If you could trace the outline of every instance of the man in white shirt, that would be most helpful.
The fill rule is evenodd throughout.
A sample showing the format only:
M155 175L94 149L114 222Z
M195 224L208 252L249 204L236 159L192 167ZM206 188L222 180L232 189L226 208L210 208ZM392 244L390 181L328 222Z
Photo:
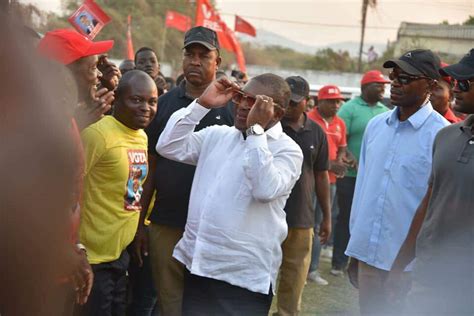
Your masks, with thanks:
M183 305L183 315L219 315L232 313L250 315L267 315L270 307L278 271L282 259L281 245L287 234L286 216L283 208L290 193L300 174L303 157L300 147L282 131L280 122L290 101L290 88L281 77L271 74L263 74L252 79L242 89L224 77L212 83L201 96L187 107L178 111L172 115L157 144L156 150L164 157L197 166L193 183L185 232L174 251L174 257L185 265L189 272L185 278ZM210 109L225 105L231 98L235 104L235 127L212 126L194 133L194 128Z

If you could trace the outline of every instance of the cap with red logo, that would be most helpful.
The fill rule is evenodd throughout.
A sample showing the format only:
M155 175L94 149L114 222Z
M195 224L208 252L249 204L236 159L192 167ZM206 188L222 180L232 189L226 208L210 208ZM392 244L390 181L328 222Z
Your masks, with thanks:
M319 90L318 95L318 100L333 99L344 99L338 87L334 85L326 85L328 86L324 86Z
M72 29L58 29L46 33L39 43L37 48L39 53L47 58L55 60L65 65L69 64L79 59L84 57L106 53L108 51L113 47L114 41L112 40L94 42L85 36Z
M364 85L370 83L390 83L390 81L384 78L383 74L380 71L376 70L372 70L367 72L366 72L363 76L361 80L361 85Z

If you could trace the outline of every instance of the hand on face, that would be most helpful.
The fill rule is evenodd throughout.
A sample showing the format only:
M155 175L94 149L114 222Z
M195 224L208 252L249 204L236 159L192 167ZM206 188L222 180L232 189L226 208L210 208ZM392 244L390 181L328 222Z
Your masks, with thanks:
M114 99L114 92L110 90L109 92L107 88L103 88L95 92L92 100L88 104L84 103L79 104L76 108L74 116L77 122L79 129L81 130L92 124L96 122L100 119L111 109L111 105Z
M266 128L274 116L274 107L273 98L262 95L257 95L255 98L256 100L248 115L247 120L247 127L254 126L252 125L258 124L264 128Z
M198 103L203 106L210 109L213 108L219 108L225 106L232 98L236 90L240 90L240 87L235 83L231 81L226 77L221 77L221 78L212 82L198 99Z
M121 73L118 67L112 62L108 60L106 56L101 56L97 65L99 70L102 74L100 81L103 87L107 88L109 91L113 91L118 85L118 83L121 77Z

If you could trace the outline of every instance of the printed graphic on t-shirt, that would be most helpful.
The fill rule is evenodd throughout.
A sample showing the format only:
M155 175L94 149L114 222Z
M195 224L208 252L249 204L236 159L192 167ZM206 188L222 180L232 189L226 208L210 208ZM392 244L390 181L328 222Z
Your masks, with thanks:
M127 154L129 165L129 176L127 181L127 185L124 203L125 210L132 211L140 211L141 209L140 201L143 190L142 183L147 174L147 155L145 150L138 150L128 149Z

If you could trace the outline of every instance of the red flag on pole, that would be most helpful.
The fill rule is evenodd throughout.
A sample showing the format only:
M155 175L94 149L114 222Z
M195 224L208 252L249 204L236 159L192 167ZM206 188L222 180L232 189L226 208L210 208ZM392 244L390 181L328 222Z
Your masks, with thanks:
M166 19L165 26L169 28L174 28L180 31L185 32L191 27L192 22L190 17L186 16L174 11L168 10L166 15Z
M239 16L237 14L235 17L235 32L245 33L251 36L256 37L256 29L248 22Z
M132 40L131 29L131 15L128 15L127 24L127 59L132 60L134 60L134 52Z
M237 62L241 71L245 72L245 61L243 53L241 49L240 44L236 38L234 33L221 19L218 13L217 13L209 2L209 0L197 0L196 11L196 26L203 26L214 30L217 34L220 46L222 48L234 53L236 56Z

